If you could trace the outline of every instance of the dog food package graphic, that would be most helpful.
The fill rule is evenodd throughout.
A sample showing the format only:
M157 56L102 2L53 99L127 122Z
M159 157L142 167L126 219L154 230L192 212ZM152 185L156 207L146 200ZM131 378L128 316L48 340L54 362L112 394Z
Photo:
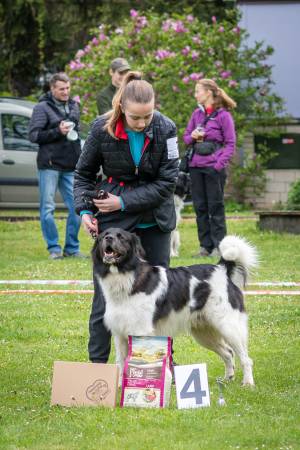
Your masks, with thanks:
M169 406L172 378L170 367L172 362L171 349L171 337L149 336L128 336L128 355L125 361L122 385L121 406L136 407L145 407L162 408Z

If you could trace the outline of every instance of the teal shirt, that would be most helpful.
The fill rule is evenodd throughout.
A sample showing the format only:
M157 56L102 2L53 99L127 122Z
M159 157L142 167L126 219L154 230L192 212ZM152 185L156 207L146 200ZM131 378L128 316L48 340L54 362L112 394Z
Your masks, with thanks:
M130 149L132 157L137 168L138 164L139 165L142 155L142 150L144 146L145 140L145 136L143 132L138 132L131 130L127 129L125 130L128 136ZM152 223L150 224L139 224L138 223L137 228L146 228L151 227L156 225L156 223ZM122 207L123 205L123 200L121 199Z

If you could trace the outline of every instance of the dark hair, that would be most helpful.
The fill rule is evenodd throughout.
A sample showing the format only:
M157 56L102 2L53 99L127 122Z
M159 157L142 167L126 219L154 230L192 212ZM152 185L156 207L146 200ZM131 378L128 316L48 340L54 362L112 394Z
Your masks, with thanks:
M56 86L55 85L57 81L70 82L70 80L67 74L63 72L59 72L52 75L49 81L49 83L50 87Z
M122 114L122 106L126 108L126 102L131 101L137 103L146 104L153 100L155 95L152 85L147 81L142 79L142 73L134 71L129 71L124 78L121 85L119 89L115 95L112 102L112 110L107 113L108 119L107 123L104 127L108 132L111 136L115 137L115 130L116 124L118 120Z
M227 109L233 109L236 107L236 103L223 89L219 87L215 81L211 79L202 79L198 81L197 81L196 85L200 85L204 87L206 90L210 90L212 93L214 101L214 104L215 108L223 107Z

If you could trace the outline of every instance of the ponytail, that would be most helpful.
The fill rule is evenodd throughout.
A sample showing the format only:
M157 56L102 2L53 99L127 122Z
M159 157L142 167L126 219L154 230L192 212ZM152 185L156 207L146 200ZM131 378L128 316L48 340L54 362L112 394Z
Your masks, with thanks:
M206 89L211 91L213 95L214 101L214 107L217 108L223 107L228 110L233 109L237 106L236 103L222 88L218 87L217 83L213 80L209 79L202 79L197 82L197 85L201 85Z
M151 84L144 80L142 80L142 73L134 71L129 71L124 78L120 87L113 98L112 103L112 110L105 114L108 119L104 127L104 128L111 136L115 138L115 133L116 125L119 119L122 115L122 107L124 108L127 101L132 101L132 102L145 104L150 102L154 97L154 92Z

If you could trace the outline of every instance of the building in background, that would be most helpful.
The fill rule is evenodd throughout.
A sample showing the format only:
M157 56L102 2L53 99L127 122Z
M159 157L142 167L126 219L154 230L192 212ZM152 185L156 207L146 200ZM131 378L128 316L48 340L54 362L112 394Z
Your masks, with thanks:
M256 135L248 140L247 145L251 146L256 150L260 142L265 141L279 154L269 164L267 172L268 181L265 194L254 201L257 207L273 208L286 202L288 191L292 182L300 179L300 61L298 49L300 38L300 29L299 25L300 15L300 1L280 0L238 0L237 4L242 13L241 27L247 30L249 34L248 42L251 47L256 41L263 41L274 48L274 52L267 62L273 66L273 79L275 83L273 90L284 99L287 113L291 116L290 122L286 127L285 133L278 138L266 139L262 136Z

